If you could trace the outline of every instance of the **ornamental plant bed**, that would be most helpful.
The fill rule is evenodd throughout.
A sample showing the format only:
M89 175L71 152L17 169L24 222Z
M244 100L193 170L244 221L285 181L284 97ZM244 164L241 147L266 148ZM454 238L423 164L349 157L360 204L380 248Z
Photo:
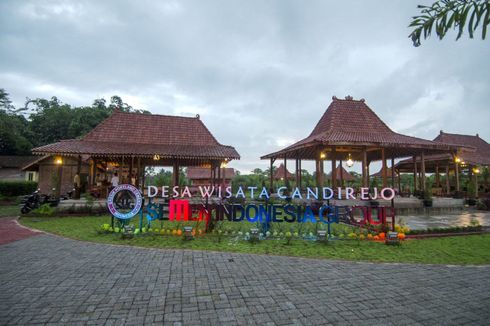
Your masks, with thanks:
M438 228L430 228L423 230L410 230L406 235L407 238L418 238L439 237L450 236L465 235L480 234L489 233L488 229L484 228L480 225L473 225L471 226L458 227Z

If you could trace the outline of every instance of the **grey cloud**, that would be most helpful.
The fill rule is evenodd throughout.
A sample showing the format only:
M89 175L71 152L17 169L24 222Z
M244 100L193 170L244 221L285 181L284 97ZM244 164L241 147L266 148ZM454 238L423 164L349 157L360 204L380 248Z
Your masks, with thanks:
M234 145L242 155L242 160L232 164L246 172L257 166L265 168L268 162L258 160L260 156L308 135L330 102L332 95L365 98L372 109L394 130L432 139L441 128L448 132L477 133L490 140L486 126L489 120L489 72L490 42L463 39L455 43L451 35L443 41L432 39L415 49L407 38L409 18L416 13L416 3L405 1L382 1L375 4L364 1L298 1L22 1L0 1L0 87L6 88L17 105L21 105L25 96L42 97L58 96L63 101L77 105L88 104L96 97L118 94L135 106L141 106L155 113L194 115L198 113L221 142Z

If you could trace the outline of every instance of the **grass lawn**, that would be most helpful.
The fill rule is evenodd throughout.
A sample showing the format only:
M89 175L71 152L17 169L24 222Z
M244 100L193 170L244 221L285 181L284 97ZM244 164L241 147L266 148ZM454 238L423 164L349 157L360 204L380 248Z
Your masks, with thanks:
M343 240L330 241L326 244L294 238L290 245L286 245L286 239L272 239L253 244L232 235L222 236L220 242L216 233L197 237L191 241L183 241L182 237L170 235L136 235L133 239L123 240L120 234L98 234L97 231L102 223L110 223L110 216L91 216L89 217L24 217L19 221L27 226L75 239L103 243L128 245L144 247L192 249L280 255L360 261L385 262L401 262L447 264L490 264L490 235L479 235L436 238L420 240L405 240L401 246L388 246L383 243L369 241ZM240 228L244 233L255 225L244 222L226 222L230 225ZM164 228L183 227L175 224L171 226L170 222L164 222ZM158 221L154 227L161 227ZM337 229L345 226L334 225Z
M7 206L0 206L0 217L15 217L20 215L20 209L19 205L9 205Z

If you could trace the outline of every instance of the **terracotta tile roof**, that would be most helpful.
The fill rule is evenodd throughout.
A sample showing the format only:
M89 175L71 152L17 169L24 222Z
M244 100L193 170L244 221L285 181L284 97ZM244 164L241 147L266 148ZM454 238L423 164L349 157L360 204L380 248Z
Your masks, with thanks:
M366 105L364 99L358 100L353 100L352 97L347 97L344 101L333 96L333 100L309 136L302 140L280 151L263 156L262 159L271 158L282 158L285 156L292 158L301 153L307 156L302 158L309 159L315 159L310 154L314 152L308 153L304 150L309 147L330 146L374 146L388 148L397 149L394 153L396 157L408 156L409 151L408 148L415 149L448 150L455 150L450 145L400 134L393 131ZM376 155L369 159L379 159Z
M340 166L340 163L336 168L335 170L336 174L336 179L340 181L341 179L340 172L341 174L341 168L343 175L342 176L344 181L353 181L357 179L349 172L343 167ZM328 175L327 173L327 178L331 179L331 173L329 173Z
M4 155L0 156L0 168L19 168L19 169L25 165L38 159L38 157L36 156L13 156Z
M476 136L468 135L445 133L442 130L439 135L433 141L438 142L462 146L458 152L458 157L464 162L470 165L482 165L486 166L490 165L490 145L477 134ZM454 157L450 154L435 154L425 156L426 165L433 169L436 163L442 167L445 166L449 162L452 166ZM413 160L410 158L399 162L395 165L397 169L401 169L407 171L413 169ZM417 162L420 162L420 157L417 157Z
M133 113L127 113L116 110L111 116L102 122L81 139L69 140L62 141L33 149L33 153L40 154L58 154L73 155L77 154L104 155L132 155L151 156L157 154L162 157L179 158L239 159L239 155L233 147L222 145L216 140L198 116L194 118L174 116Z
M382 178L382 167L379 171L373 174L371 174L371 177L377 177ZM386 174L388 178L391 178L392 174L391 168L389 167L385 170L387 170Z
M490 145L484 139L480 138L478 134L474 136L472 135L452 134L441 131L439 135L433 141L439 142L458 145L464 146L470 148L474 148L474 151L468 150L464 148L457 154L461 159L467 163L475 165L490 165Z
M206 179L210 179L211 177L211 172L210 168L194 167L188 167L187 170L187 178L191 180ZM225 176L226 179L231 179L235 176L235 172L234 168L221 168L221 177Z
M275 170L274 175L274 179L277 180L281 179L282 178L289 179L293 179L294 178L293 174L288 171L285 167L283 163L281 163L279 167Z

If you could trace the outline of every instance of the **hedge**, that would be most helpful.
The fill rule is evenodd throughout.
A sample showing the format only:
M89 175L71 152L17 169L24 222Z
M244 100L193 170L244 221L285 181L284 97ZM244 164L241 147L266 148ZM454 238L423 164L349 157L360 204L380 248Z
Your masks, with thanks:
M29 194L33 192L37 189L38 185L36 182L26 181L0 181L0 196L11 197L25 195Z

